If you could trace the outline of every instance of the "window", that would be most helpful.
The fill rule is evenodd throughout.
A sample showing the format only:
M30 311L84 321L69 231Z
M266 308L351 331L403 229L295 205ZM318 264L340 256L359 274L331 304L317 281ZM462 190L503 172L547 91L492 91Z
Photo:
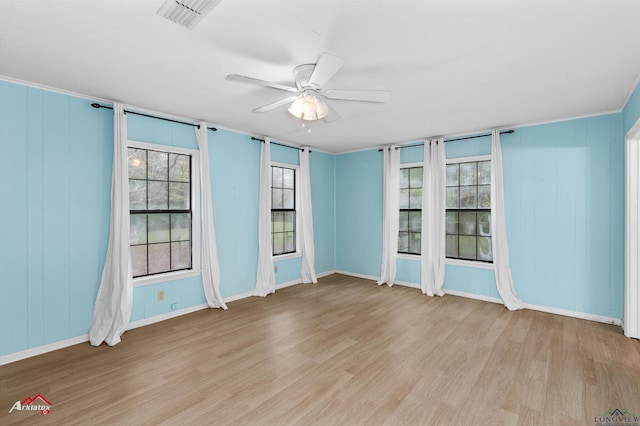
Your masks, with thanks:
M400 169L399 223L398 248L398 253L414 254L421 255L421 236L422 214L422 196L423 174L423 166L418 167L408 167Z
M295 169L291 168L276 166L271 167L272 176L271 183L272 205L271 211L272 223L272 253L274 256L296 252L296 189Z
M128 147L129 198L130 208L130 237L133 277L141 277L175 271L192 269L192 155L132 147Z
M473 161L454 163L448 163L446 167L446 257L450 258L492 262L491 229L491 160L485 161Z

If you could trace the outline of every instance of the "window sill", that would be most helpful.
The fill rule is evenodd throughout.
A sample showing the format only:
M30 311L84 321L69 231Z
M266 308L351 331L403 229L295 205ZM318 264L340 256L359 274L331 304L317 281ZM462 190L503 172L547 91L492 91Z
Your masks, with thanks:
M285 260L295 258L302 257L302 253L300 252L294 252L296 253L291 253L279 255L272 256L272 261L276 262L277 261Z
M399 253L397 253L397 259L413 260L418 261L421 259L421 255L417 254Z
M188 270L186 271L182 271L172 272L161 274L136 278L133 279L133 286L137 287L155 284L183 279L202 275L200 270Z
M484 269L493 270L494 268L493 263L480 262L476 261L456 259L451 259L447 258L444 264L477 268L480 269Z

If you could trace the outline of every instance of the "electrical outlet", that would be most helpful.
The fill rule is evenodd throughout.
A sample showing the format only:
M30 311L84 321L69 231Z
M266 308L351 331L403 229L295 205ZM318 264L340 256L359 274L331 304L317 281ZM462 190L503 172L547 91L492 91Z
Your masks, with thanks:
M163 290L159 290L157 294L157 300L160 301L164 301L165 297L165 291Z
M278 266L276 265L274 265L274 273L277 273L278 271Z
M178 306L178 303L172 303L171 306L171 310L176 310Z

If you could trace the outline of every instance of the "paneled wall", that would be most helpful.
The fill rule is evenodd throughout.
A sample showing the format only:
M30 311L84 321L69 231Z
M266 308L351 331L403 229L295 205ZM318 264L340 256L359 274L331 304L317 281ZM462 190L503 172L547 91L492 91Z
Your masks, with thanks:
M0 221L2 225L0 251L0 355L19 351L87 333L92 314L107 246L109 223L112 147L112 112L92 108L89 101L11 83L0 80Z
M112 110L92 108L88 100L0 80L0 223L4 225L0 247L0 356L84 335L88 332L108 242L113 134ZM221 292L224 297L243 296L254 290L257 264L257 221L260 144L248 136L230 131L208 132L214 216L221 274ZM310 163L316 249L316 273L334 271L334 156L312 152ZM131 321L142 320L205 303L200 276L135 287ZM197 150L194 127L128 114L128 139ZM300 258L278 262L277 284L300 279ZM273 145L272 160L297 164L297 150ZM157 301L158 290L165 290L165 300Z

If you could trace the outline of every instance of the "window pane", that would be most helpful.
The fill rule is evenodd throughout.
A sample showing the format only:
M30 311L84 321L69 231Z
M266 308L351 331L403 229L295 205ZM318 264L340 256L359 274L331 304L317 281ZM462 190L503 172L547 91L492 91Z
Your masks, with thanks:
M490 185L491 181L491 161L483 161L478 163L478 185Z
M272 212L272 232L276 233L285 231L284 230L284 212Z
M186 182L190 182L190 157L187 155L169 153L169 180L173 181Z
M478 187L478 208L487 208L487 209L491 207L491 189L490 185L483 185Z
M446 166L446 186L458 186L459 184L459 165L457 164L450 164Z
M272 187L277 188L282 188L283 184L283 169L279 167L272 167Z
M283 203L282 199L283 195L282 194L283 190L281 189L274 189L276 188L272 189L272 209L279 209L283 208Z
M147 244L147 218L145 214L131 214L130 217L130 245L143 244Z
M408 188L409 186L409 168L403 168L400 170L399 183L399 188Z
M294 170L285 168L281 170L283 170L283 185L282 183L283 188L294 188Z
M457 234L458 232L458 213L456 212L446 212L446 234Z
M284 227L284 231L294 231L295 229L295 212L284 212L283 215Z
M460 185L477 185L477 171L476 162L472 162L468 163L460 163Z
M410 168L410 187L413 188L422 188L423 180L423 168L421 167L413 167L415 168Z
M146 179L146 150L133 148L128 148L128 177L138 179Z
M190 187L189 183L171 182L169 184L169 208L172 209L186 210L189 209L190 193Z
M402 252L404 253L408 252L409 245L408 240L408 233L406 232L399 232L398 245L398 252Z
M422 212L420 211L410 211L409 214L409 231L416 232L417 232L421 231L422 219Z
M190 240L190 232L191 226L189 213L184 213L180 214L171 214L171 241L186 241Z
M182 242L175 242L171 243L171 270L187 269L191 267L191 244L187 240Z
M477 242L477 260L492 261L492 254L491 237L478 237Z
M168 242L170 241L169 222L169 214L148 214L148 243Z
M161 244L150 244L148 247L148 254L149 258L148 267L148 273L151 274L170 271L170 243L163 243Z
M459 257L467 259L476 259L476 236L459 236Z
M294 232L286 232L285 243L285 252L295 252L295 236Z
M465 209L465 208L472 209L477 208L477 199L476 194L477 186L470 186L466 187L460 187L460 208Z
M165 152L151 151L147 151L148 163L148 180L157 180L168 181L168 158L169 154Z
M446 208L456 209L459 208L459 187L447 187L446 190Z
M159 210L168 208L168 182L148 181L148 210Z
M456 235L446 235L446 256L449 257L458 257L458 236Z
M482 212L477 213L478 219L478 230L477 234L481 236L491 236L491 232L490 213Z
M406 231L408 230L409 216L409 212L407 211L400 211L399 214L399 231Z
M282 191L283 195L282 208L287 209L294 209L295 206L294 201L295 193L293 189L283 189Z
M273 253L274 255L281 254L284 252L284 233L274 233L273 236Z
M409 189L400 189L399 200L399 208L401 209L405 209L409 208Z
M422 207L422 188L417 188L419 189L410 189L410 203L409 208L414 209L421 209Z
M130 248L131 252L132 264L132 275L135 277L145 275L147 274L147 245L141 245L139 246L133 246Z
M147 182L140 180L133 180L129 179L129 210L147 210Z
M476 212L459 212L459 235L476 235Z
M410 253L419 254L421 253L421 233L409 233L409 251Z

